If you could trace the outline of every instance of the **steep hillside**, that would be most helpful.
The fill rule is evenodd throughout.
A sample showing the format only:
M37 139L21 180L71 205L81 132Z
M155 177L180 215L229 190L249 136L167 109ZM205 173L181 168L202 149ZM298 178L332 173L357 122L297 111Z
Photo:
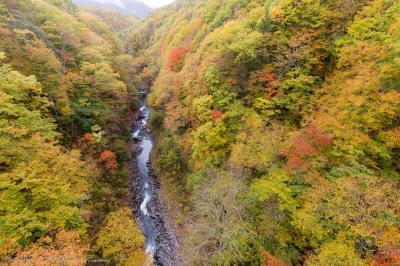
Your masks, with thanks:
M148 16L152 9L144 3L140 1L136 0L72 0L77 4L89 7L111 9L126 14L135 16L142 19Z
M125 47L140 66L141 86L151 88L149 103L154 109L150 121L157 134L154 168L161 179L165 197L176 204L171 213L180 226L185 260L188 265L299 265L395 265L400 263L400 208L399 177L400 163L400 104L399 25L400 2L393 0L323 0L235 0L213 1L180 0L171 7L156 12L148 18L138 32L128 36Z
M130 153L126 144L130 141L130 111L137 102L137 91L133 85L134 77L129 70L133 68L132 57L123 52L120 41L103 22L79 8L67 0L34 0L18 1L9 0L0 2L0 237L0 265L85 265L89 258L106 259L112 264L133 263L142 263L147 259L143 249L144 240L130 210L130 175L129 171Z

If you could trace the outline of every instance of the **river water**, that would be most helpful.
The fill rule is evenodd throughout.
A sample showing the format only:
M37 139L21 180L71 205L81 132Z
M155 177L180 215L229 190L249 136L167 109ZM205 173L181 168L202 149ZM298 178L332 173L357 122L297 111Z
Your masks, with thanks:
M150 110L146 102L146 91L141 91L141 99L140 110L136 120L133 126L132 137L135 142L135 160L137 173L134 175L133 186L132 186L134 195L133 200L133 208L139 220L141 230L146 239L146 251L151 257L155 265L180 265L179 259L177 259L178 241L173 227L168 224L165 212L166 208L159 198L158 193L158 183L155 177L152 173L150 161L153 144L150 130L148 125Z

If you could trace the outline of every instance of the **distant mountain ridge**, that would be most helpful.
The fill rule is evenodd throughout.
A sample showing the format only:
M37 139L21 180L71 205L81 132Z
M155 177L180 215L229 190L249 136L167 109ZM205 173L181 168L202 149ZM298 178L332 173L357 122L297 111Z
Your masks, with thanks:
M142 2L137 0L72 0L77 4L91 7L106 8L112 9L126 14L133 15L139 18L144 18L149 15L152 10L149 6Z

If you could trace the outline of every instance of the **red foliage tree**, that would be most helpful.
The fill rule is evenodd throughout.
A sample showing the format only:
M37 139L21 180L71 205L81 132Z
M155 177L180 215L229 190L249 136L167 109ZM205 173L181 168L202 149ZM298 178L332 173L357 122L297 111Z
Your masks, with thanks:
M108 170L113 170L117 169L118 165L116 159L116 155L111 151L107 150L103 152L102 152L99 158L99 162L104 165L104 167Z
M290 144L288 148L284 153L288 160L286 166L286 171L291 172L297 170L303 170L308 169L310 165L306 160L306 158L319 152L333 141L331 137L329 137L325 130L320 130L315 123L311 123L310 127L302 129L300 133L290 139Z
M93 139L93 135L90 133L86 133L83 137L84 140L91 141Z
M186 55L189 51L189 48L187 47L175 47L177 48L173 48L170 53L168 59L168 66L171 71L175 71L176 72L180 70L183 60Z
M212 116L214 120L218 120L222 117L223 113L221 111L217 110L213 110L212 112Z

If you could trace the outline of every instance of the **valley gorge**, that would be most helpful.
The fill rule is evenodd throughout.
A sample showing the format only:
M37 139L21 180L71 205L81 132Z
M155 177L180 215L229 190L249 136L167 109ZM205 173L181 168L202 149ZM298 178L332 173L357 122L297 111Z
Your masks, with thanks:
M179 243L176 235L175 228L171 226L167 220L165 203L161 202L159 196L159 183L153 173L150 159L153 146L153 142L150 130L148 126L149 115L151 111L146 102L147 91L140 91L141 98L140 102L140 106L137 118L133 124L133 130L132 137L135 143L134 148L134 153L135 157L133 163L137 165L133 167L132 193L133 195L133 207L135 215L139 220L141 230L146 239L146 252L153 258L153 262L157 265L183 265L179 258Z
M90 0L91 7L81 6L70 0L0 0L0 265L122 265L127 266L174 265L256 265L359 266L400 265L400 48L400 2L396 0L181 0L151 11L137 1ZM144 8L134 13L134 3ZM120 14L121 5L128 9Z

